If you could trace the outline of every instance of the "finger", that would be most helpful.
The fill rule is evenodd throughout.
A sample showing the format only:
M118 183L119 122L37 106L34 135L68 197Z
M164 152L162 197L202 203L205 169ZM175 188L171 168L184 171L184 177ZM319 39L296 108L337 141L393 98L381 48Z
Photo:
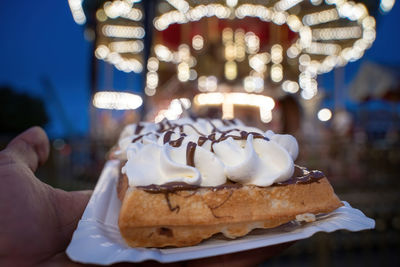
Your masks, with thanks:
M43 164L47 159L49 154L49 141L47 136L43 129L39 127L32 127L27 130L16 137L8 144L5 151L11 155L15 161L21 161L25 164L34 172L37 168L39 164Z

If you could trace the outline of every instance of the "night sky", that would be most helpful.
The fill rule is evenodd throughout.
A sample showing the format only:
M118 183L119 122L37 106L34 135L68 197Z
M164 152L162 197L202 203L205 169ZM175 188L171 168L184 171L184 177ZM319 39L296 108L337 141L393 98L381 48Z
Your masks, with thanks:
M0 47L0 85L8 85L20 92L26 92L43 99L50 117L46 130L51 137L61 136L66 133L54 102L43 87L40 78L45 77L51 81L66 113L68 120L73 123L75 135L82 135L88 132L89 122L88 118L90 63L91 44L84 39L83 28L74 22L67 1L42 0L36 1L22 0L18 1L6 1L0 10L0 34L1 38ZM347 65L345 71L346 84L350 84L362 62L369 61L396 66L400 66L400 29L400 4L396 3L390 14L378 16L377 39L361 60ZM321 87L329 91L333 90L333 73L323 75L319 80ZM129 86L134 87L139 86L139 80L137 75L128 80Z

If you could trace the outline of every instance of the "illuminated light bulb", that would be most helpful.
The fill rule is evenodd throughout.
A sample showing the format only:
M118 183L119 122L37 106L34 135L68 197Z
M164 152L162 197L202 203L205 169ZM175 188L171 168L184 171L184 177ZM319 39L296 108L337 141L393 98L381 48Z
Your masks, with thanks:
M233 42L233 30L230 28L224 28L222 34L223 42L225 43L229 42Z
M154 122L157 123L158 123L165 119L165 118L164 114L165 110L160 110L160 111L155 117Z
M325 122L325 121L329 121L331 119L332 115L332 114L331 110L330 110L326 108L322 108L324 109L320 109L317 114L319 120Z
M206 84L207 81L207 77L205 76L200 76L198 79L198 87L199 91L203 92L207 91Z
M101 59L105 59L108 55L110 52L109 48L107 46L103 45L100 45L96 48L95 53L96 58Z
M157 72L149 71L146 76L146 86L151 89L155 89L158 85L159 80Z
M190 76L190 70L189 65L185 62L183 62L179 64L177 68L178 70L178 74L177 72L178 79L182 82L187 82L189 80Z
M271 68L271 80L274 82L280 82L283 78L283 69L281 64L273 64Z
M363 33L363 39L370 42L371 44L376 38L376 31L373 29L365 29Z
M99 22L103 22L107 20L107 17L103 9L100 9L96 11L96 18Z
M195 35L192 40L192 47L196 50L201 50L203 48L204 44L204 38L200 35Z
M381 0L380 5L380 10L384 12L389 12L393 7L395 3L395 0Z
M225 119L233 119L234 117L234 105L228 100L224 100L222 104L222 118Z
M245 78L243 82L244 82L244 88L246 92L254 92L255 90L255 85L253 81L253 77L249 76L245 77Z
M144 91L147 96L151 96L155 95L156 91L156 89L154 88L145 87L145 90Z
M236 61L241 62L245 59L246 55L246 48L244 44L238 44L240 45L236 45Z
M299 18L295 15L289 15L287 19L287 23L290 29L295 32L298 32L301 27L303 25Z
M306 48L310 46L312 41L313 36L313 32L310 27L306 26L302 26L299 31L300 39L300 45L304 48Z
M247 32L245 36L245 40L247 51L250 54L254 54L258 52L259 50L260 42L259 37L252 32Z
M282 87L283 91L294 94L295 93L297 93L299 89L299 87L298 83L293 81L287 80L282 83Z
M239 28L239 29L236 30L234 34L235 41L238 45L240 43L244 44L245 40L245 32L244 30Z
M143 42L140 40L136 40L134 41L126 41L110 42L109 46L111 50L120 53L138 53L142 51L144 47Z
M158 70L159 66L159 61L158 59L154 57L151 57L148 59L147 66L148 71L154 71L154 72Z
M238 0L226 0L226 2L227 6L232 7L234 7L238 4Z
M271 110L266 109L262 106L260 106L259 109L260 114L260 118L263 123L268 123L272 121L272 114Z
M283 49L281 45L277 44L276 44L271 47L271 60L274 64L278 64L282 62L283 57L282 55Z
M249 66L259 73L261 73L265 72L267 67L266 64L269 63L269 62L271 58L270 54L266 53L262 53L254 55L249 57Z
M323 1L324 0L311 0L312 5L316 6L320 5Z
M207 91L216 91L218 86L218 79L214 76L208 76L206 81L206 85Z
M136 8L133 8L126 14L121 15L121 17L132 20L133 21L140 21L142 19L143 15L141 10Z
M304 66L308 66L310 64L311 60L310 56L306 54L304 54L300 56L299 59L299 64Z
M333 8L334 9L330 9L319 12L308 14L303 17L303 23L308 26L311 26L329 22L334 21L339 19L339 15L337 9Z
M219 105L223 103L224 99L224 95L221 93L202 93L195 96L194 99L195 104L200 105Z
M365 18L362 21L362 26L365 28L375 28L376 24L376 22L374 18L370 16Z
M225 76L228 80L234 80L237 76L237 63L236 65L235 61L227 61L225 64L224 72Z
M350 27L340 27L332 28L314 29L312 32L312 39L315 40L334 40L353 39L360 38L362 35L361 27L359 26L352 26Z
M295 6L304 0L281 0L275 4L274 7L277 11L284 11L289 9Z
M196 70L192 69L191 68L189 76L189 80L196 80L198 74L197 74Z
M236 48L233 42L227 42L225 45L225 58L228 62L229 61L235 60L236 56Z
M105 12L108 17L114 19L120 16L122 16L128 13L131 9L131 5L128 3L124 1L115 1L111 2L107 1L108 2L105 2L103 7Z
M234 105L251 106L259 108L260 116L261 120L265 123L271 122L272 118L272 114L271 110L274 108L275 104L274 100L267 96L255 94L243 93L202 93L194 96L194 103L199 106L208 105L222 105L223 113L223 118L232 118L234 115Z
M168 0L166 1L178 10L184 13L188 11L190 7L188 3L184 0Z
M303 99L308 100L312 99L315 95L311 92L303 90L300 94Z
M165 46L158 44L156 46L155 44L154 50L156 55L159 60L168 62L172 61L173 57L173 56L170 50Z
M138 26L137 27L133 26L110 25L109 25L104 25L102 28L102 32L105 36L109 37L122 38L136 38L140 39L144 37L145 33L143 28Z
M86 17L83 10L82 5L83 0L68 0L68 1L73 18L76 23L82 25L86 23Z
M321 43L313 42L306 50L306 52L310 54L329 55L338 55L341 50L341 46L337 44L329 43Z
M231 11L227 8L221 5L217 5L216 9L215 10L215 15L217 18L222 19L229 18L231 13Z
M119 92L115 92L106 91L102 92L98 92L94 95L93 100L93 105L97 108L105 109L126 110L136 109L142 105L143 101L141 97L137 95L131 93Z
M291 58L296 58L301 52L301 50L295 45L293 45L289 47L286 52L288 57Z
M288 14L285 12L274 12L272 16L272 20L275 24L279 25L283 25L287 20Z
M198 80L198 86L199 90L203 92L210 91L216 91L218 86L218 81L216 77L214 76L200 76Z
M244 87L245 91L250 92L254 92L259 93L263 91L264 89L264 79L260 77L254 76L247 76L244 80Z

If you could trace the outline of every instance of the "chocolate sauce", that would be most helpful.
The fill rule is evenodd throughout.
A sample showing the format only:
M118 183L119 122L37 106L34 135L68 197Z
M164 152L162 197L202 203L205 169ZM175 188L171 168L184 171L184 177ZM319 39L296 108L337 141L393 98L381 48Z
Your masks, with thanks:
M172 131L167 131L164 135L163 139L163 143L165 144L169 142L173 133L175 132Z
M180 207L181 206L177 205L173 207L172 206L170 202L169 196L169 192L165 192L164 194L167 202L167 204L171 212L176 211L176 213L179 213Z
M204 136L200 136L198 139L197 144L198 146L202 146L208 139L208 138Z
M202 136L204 136L204 134L200 132L197 128L192 125L188 123L184 124L179 125L182 127L182 130L180 127L180 131L183 132L183 125L184 126L188 126L192 128L196 133Z
M152 132L148 132L148 133L140 135L135 138L130 142L133 143L134 143L140 140L145 136L152 134Z
M183 135L182 137L179 138L175 140L171 141L170 140L168 144L174 147L180 147L184 139Z
M317 170L309 171L306 168L295 165L295 171L292 177L286 181L272 184L272 186L281 186L293 184L307 184L317 182L326 176L322 172ZM172 182L159 185L152 184L147 186L138 186L137 188L141 189L149 193L174 193L178 191L189 191L198 190L201 186L188 184L183 182ZM237 189L242 187L243 185L239 183L229 182L224 184L216 186L210 187L201 187L206 188L216 191L227 189Z
M144 127L141 123L140 125L140 121L139 124L138 122L134 133L136 135L140 134L140 133Z
M196 190L201 187L197 185L193 185L182 182L170 182L161 185L157 185L153 184L146 186L138 186L137 188L141 189L149 193L173 193L177 191L182 191L186 190L188 191L192 190Z
M193 142L188 142L187 146L186 155L186 164L189 166L195 167L194 158L194 156L197 144Z
M159 130L158 128L157 132L161 132L160 133L164 131L165 126L164 125L164 121L160 121L162 122L159 122Z
M273 184L273 186L282 186L294 184L309 184L315 182L320 182L318 181L326 176L320 171L316 170L314 170L310 171L306 168L295 165L295 171L292 177L289 179L285 181Z

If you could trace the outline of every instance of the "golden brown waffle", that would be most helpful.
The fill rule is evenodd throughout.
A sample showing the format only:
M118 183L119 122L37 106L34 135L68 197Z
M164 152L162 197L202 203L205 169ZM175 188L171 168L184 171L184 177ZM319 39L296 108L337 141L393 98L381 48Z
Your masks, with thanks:
M196 189L167 191L163 190L153 191L144 188L128 187L127 176L122 176L117 188L119 197L122 202L119 219L120 232L127 243L133 247L160 247L173 246L178 247L195 245L217 233L221 233L230 239L245 235L255 228L272 228L296 219L297 215L309 213L313 214L328 213L343 205L335 194L329 182L325 177L305 183L297 183L282 185L275 185L268 187L259 187L250 185L238 186L224 186L216 188L201 187Z

